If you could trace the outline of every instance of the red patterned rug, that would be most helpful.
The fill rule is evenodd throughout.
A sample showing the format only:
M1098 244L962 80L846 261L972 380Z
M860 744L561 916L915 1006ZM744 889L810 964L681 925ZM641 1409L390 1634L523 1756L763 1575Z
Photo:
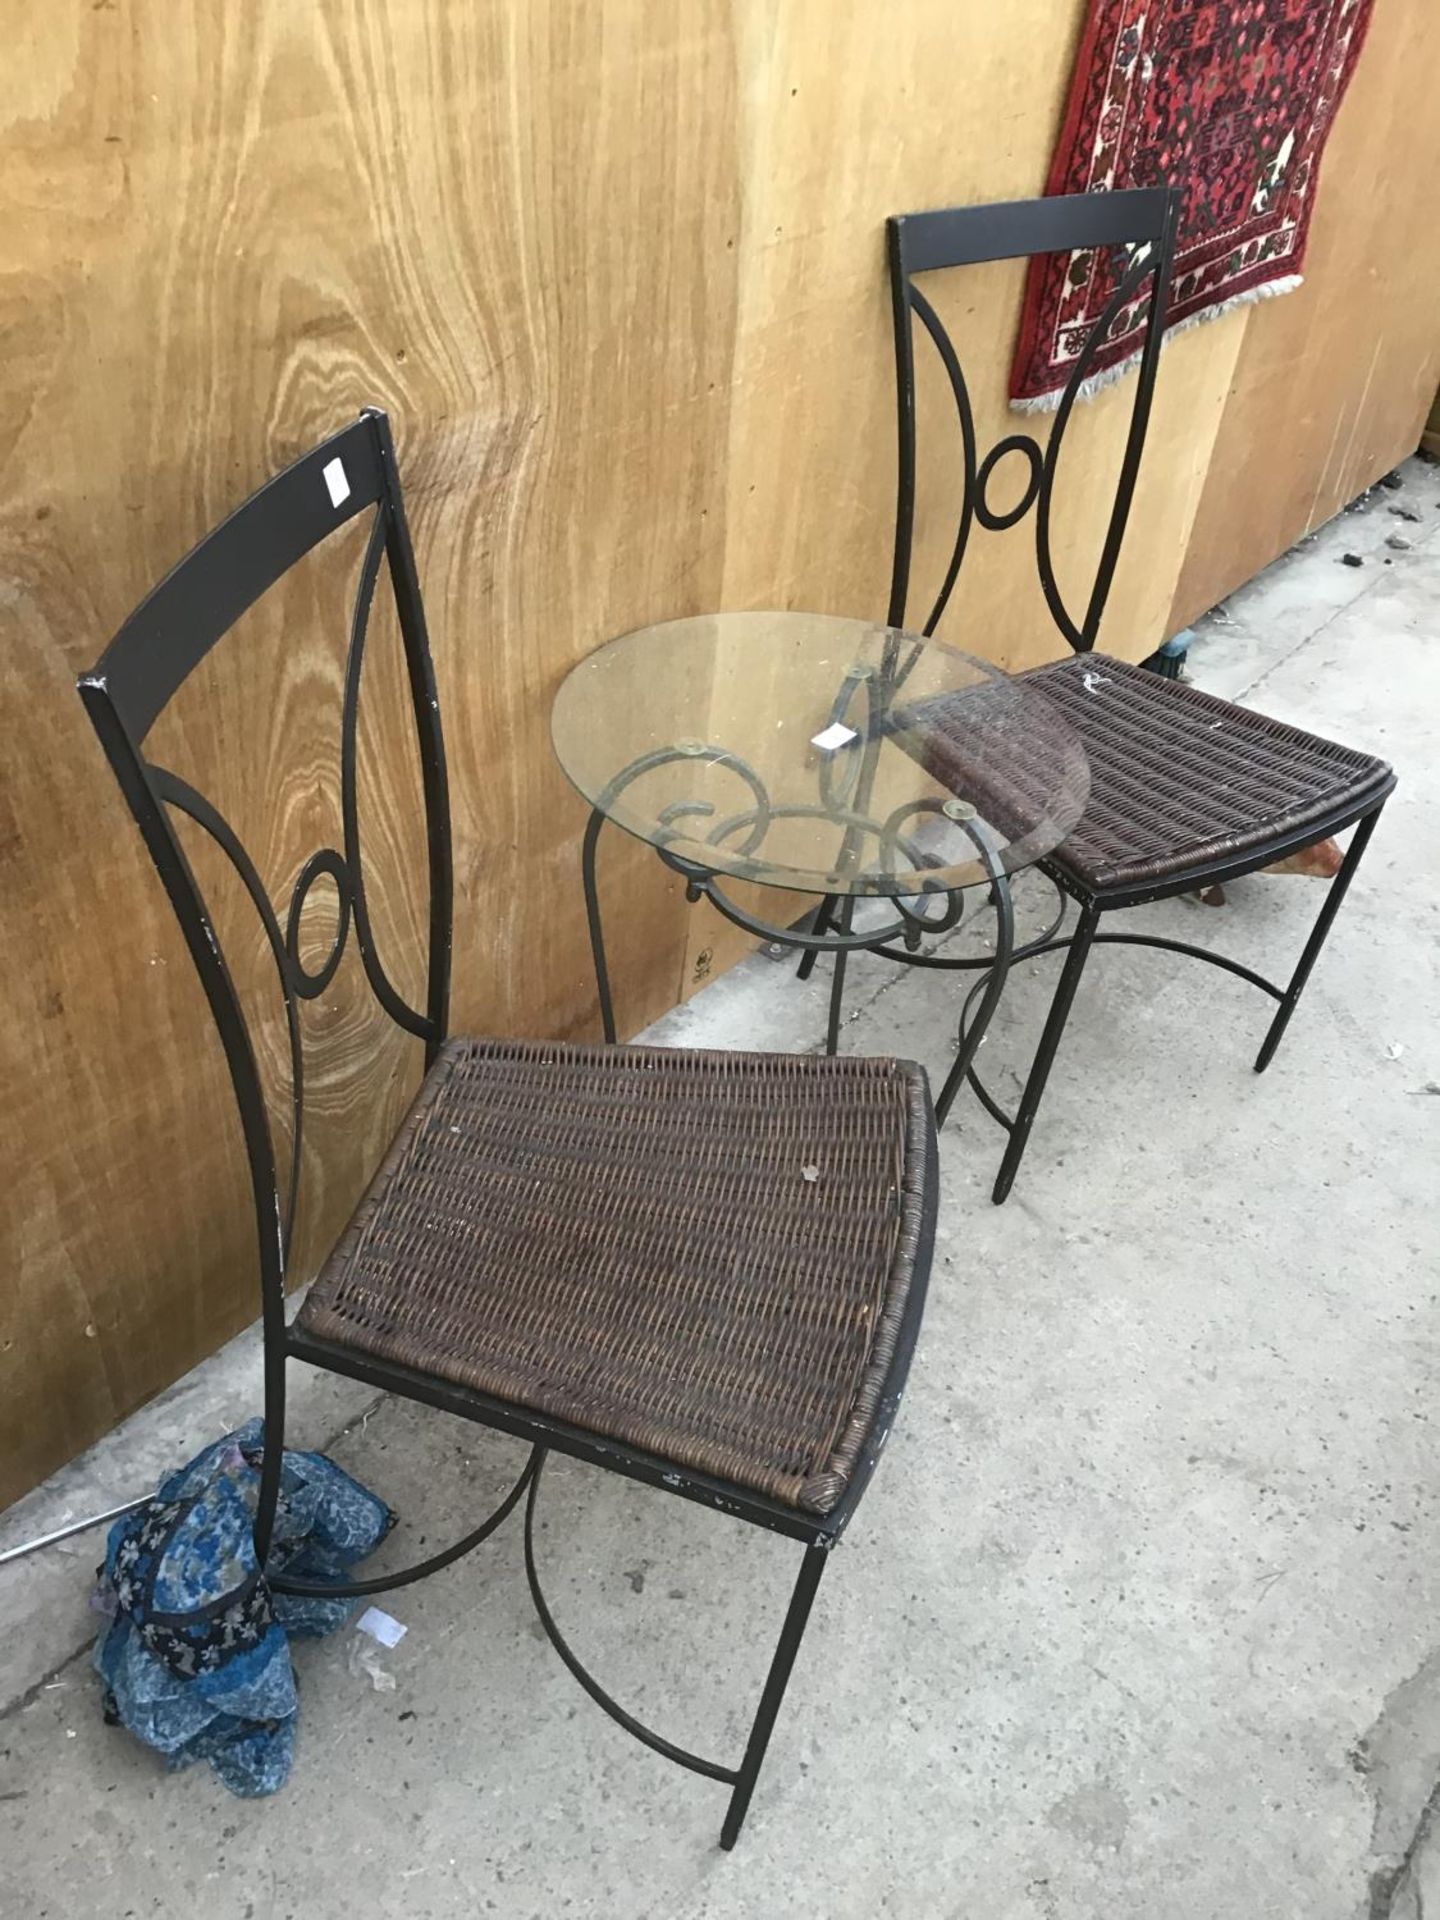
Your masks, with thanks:
M1049 195L1171 183L1185 190L1168 325L1183 326L1253 299L1288 291L1298 286L1323 147L1361 47L1373 0L1090 0L1065 118L1046 190ZM1042 256L1032 262L1010 390L1019 406L1051 406L1126 263L1111 252ZM1144 310L1118 316L1115 335L1100 349L1086 391L1119 375L1141 346Z

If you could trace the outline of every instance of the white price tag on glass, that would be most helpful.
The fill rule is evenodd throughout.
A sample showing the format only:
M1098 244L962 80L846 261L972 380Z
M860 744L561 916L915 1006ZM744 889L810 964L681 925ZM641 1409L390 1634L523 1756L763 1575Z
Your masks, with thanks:
M812 738L811 744L823 752L832 753L858 738L857 731L836 720Z

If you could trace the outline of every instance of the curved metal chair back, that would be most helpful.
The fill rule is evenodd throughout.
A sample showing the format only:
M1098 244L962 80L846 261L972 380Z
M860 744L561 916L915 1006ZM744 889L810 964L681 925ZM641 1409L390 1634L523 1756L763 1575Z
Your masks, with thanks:
M904 627L910 580L916 483L916 420L914 322L918 317L940 358L956 404L964 464L956 534L942 585L921 630L932 634L952 594L975 523L996 533L1016 524L1034 508L1037 569L1050 614L1074 651L1088 652L1094 644L1129 514L1148 421L1163 330L1181 196L1170 188L1148 188L930 211L892 217L887 223L895 337L899 450L895 548L888 625ZM1098 249L1124 249L1111 298L1077 352L1044 449L1028 432L1011 433L980 457L971 397L954 343L914 276L941 269L1046 253L1077 255ZM1118 317L1145 311L1143 345L1114 501L1084 613L1075 618L1056 581L1050 546L1052 498L1059 457L1074 406L1100 348ZM997 514L988 504L987 488L995 468L1010 452L1022 454L1029 466L1028 482L1017 505Z
M425 1042L427 1066L446 1035L452 916L451 843L444 747L427 634L388 420L371 408L260 488L182 559L131 615L77 687L174 908L223 1043L238 1106L254 1196L267 1350L284 1329L285 1267L298 1192L303 1104L303 1068L298 1002L324 993L339 965L353 921L368 986L390 1019ZM343 851L323 847L308 858L295 882L283 928L253 861L233 828L201 792L145 755L146 735L191 673L258 598L336 529L367 510L372 516L351 617L343 696L340 768ZM429 949L426 1009L413 1008L393 985L377 952L367 907L357 813L356 744L359 693L369 617L382 560L389 566L418 738L428 843ZM230 860L257 911L278 975L288 1027L293 1113L290 1177L282 1210L275 1148L256 1057L236 989L202 891L174 829L171 807L192 819ZM340 917L331 953L317 971L308 971L300 956L299 932L306 895L321 873L334 880Z

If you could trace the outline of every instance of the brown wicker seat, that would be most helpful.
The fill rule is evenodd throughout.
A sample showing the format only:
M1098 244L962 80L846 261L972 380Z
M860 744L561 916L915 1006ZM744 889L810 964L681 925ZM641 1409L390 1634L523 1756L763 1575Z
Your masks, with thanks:
M446 1042L355 1218L316 1280L298 1319L304 1333L434 1374L631 1444L817 1514L833 1510L872 1431L903 1323L924 1207L928 1097L920 1068L895 1061L469 1040Z
M1021 676L1030 687L1038 687L1082 738L1090 768L1090 795L1083 818L1043 864L1069 882L1071 890L1101 896L1203 875L1214 863L1241 860L1253 852L1268 860L1272 844L1312 830L1318 837L1337 813L1382 795L1393 775L1386 762L1106 655L1075 655ZM962 699L908 710L905 743L940 780L973 798L982 789L993 817L1004 818L1009 788L1024 789L1023 743L1016 741L1016 764L1004 769L980 766L971 751Z

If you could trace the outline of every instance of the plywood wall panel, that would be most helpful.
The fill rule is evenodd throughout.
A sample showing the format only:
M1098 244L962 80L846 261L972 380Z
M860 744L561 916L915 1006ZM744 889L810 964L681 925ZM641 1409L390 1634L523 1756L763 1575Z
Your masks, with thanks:
M0 1262L0 1500L12 1496L164 1384L254 1314L254 1248L227 1085L198 987L73 691L73 679L155 577L267 473L372 400L393 413L427 595L452 758L457 845L456 1023L497 1031L587 1031L595 1009L575 862L579 813L548 751L548 701L567 667L617 629L717 602L721 548L697 537L722 515L736 298L734 255L711 245L712 222L734 222L734 42L724 6L347 5L298 10L280 0L238 10L98 9L77 0L35 14L0 111L0 282L6 338L0 381L0 718L8 742L0 963L14 988L0 1023L6 1090L0 1145L7 1197ZM316 835L332 839L346 556L328 554L320 579L258 612L188 687L165 753L234 814L282 901ZM302 1274L335 1227L414 1081L417 1050L385 1035L350 964L312 1010L329 1066L313 1079ZM639 1024L676 1000L685 940L673 879L631 843L617 843L605 863L630 910L615 942L629 1020ZM419 924L405 849L407 762L392 728L369 809L378 909L393 941ZM263 1007L266 954L229 887L218 912L237 972ZM278 1075L284 1055L272 1006L261 1053Z
M145 588L274 468L371 401L392 412L427 594L452 764L456 834L456 1025L588 1036L597 1022L577 867L584 816L548 749L548 704L569 665L626 627L721 606L796 606L879 614L887 593L895 451L882 222L891 211L1039 191L1058 124L1082 0L1014 0L1004 14L947 0L685 0L343 0L202 8L57 0L16 12L0 104L0 968L8 992L0 1016L0 1502L15 1495L182 1371L253 1314L255 1254L227 1081L198 986L71 687ZM1132 537L1117 583L1106 643L1138 658L1184 607L1290 538L1297 503L1329 497L1403 452L1435 388L1433 279L1427 291L1424 77L1440 52L1440 23L1419 0L1387 0L1343 116L1321 200L1310 293L1197 331L1168 349ZM165 749L242 820L280 897L318 838L334 837L338 679L350 556L338 550L254 617L188 690ZM416 1078L416 1049L386 1033L349 962L306 1016L317 1034L300 1271L322 1250ZM749 944L696 910L645 849L612 833L601 856L622 1025L634 1031ZM396 974L418 971L413 767L383 649L368 687L365 817L377 914ZM1025 542L979 549L949 636L1010 664L1055 651L1025 600ZM967 338L991 436L1010 426L999 391L1019 310L1017 273L958 275L939 297ZM1082 556L1122 418L1118 393L1076 417L1062 565ZM282 1107L285 1056L263 948L233 887L216 878L224 934L261 1019L262 1057ZM1283 378L1294 363L1340 384L1359 423L1345 459L1330 457L1331 416L1284 432ZM946 446L934 438L920 549L932 570L945 535ZM1266 444L1271 494L1247 480L1257 439Z
M1433 186L1440 163L1440 116L1436 113L1434 76L1440 57L1440 12L1427 0L1381 0L1325 156L1301 289L1251 308L1172 606L1163 625L1176 632L1345 504L1416 447L1440 373L1440 222L1435 216Z
M1083 6L1016 0L1002 34L991 12L924 1L901 9L782 4L744 9L742 136L747 145L734 403L729 418L724 605L785 605L882 617L888 604L895 487L893 345L883 226L889 213L1043 192L1065 98ZM1168 611L1246 322L1236 314L1168 347L1130 541L1112 591L1103 644L1133 659L1153 651ZM1035 664L1064 650L1042 599L1029 524L1007 535L975 531L941 637L1011 668ZM1019 420L1007 404L1006 381L1023 298L1023 262L926 276L926 292L952 334L970 385L981 452L1022 424L1046 438L1048 419ZM1054 542L1058 576L1080 605L1093 575L1120 460L1134 386L1121 382L1073 414L1057 482ZM911 613L923 617L944 573L954 536L961 466L953 403L937 358L922 335L917 340L918 491ZM685 991L693 992L754 942L705 906L692 919ZM804 911L804 899L751 892L736 895L773 921ZM938 75L964 75L960 96L984 111L957 111L957 92Z

